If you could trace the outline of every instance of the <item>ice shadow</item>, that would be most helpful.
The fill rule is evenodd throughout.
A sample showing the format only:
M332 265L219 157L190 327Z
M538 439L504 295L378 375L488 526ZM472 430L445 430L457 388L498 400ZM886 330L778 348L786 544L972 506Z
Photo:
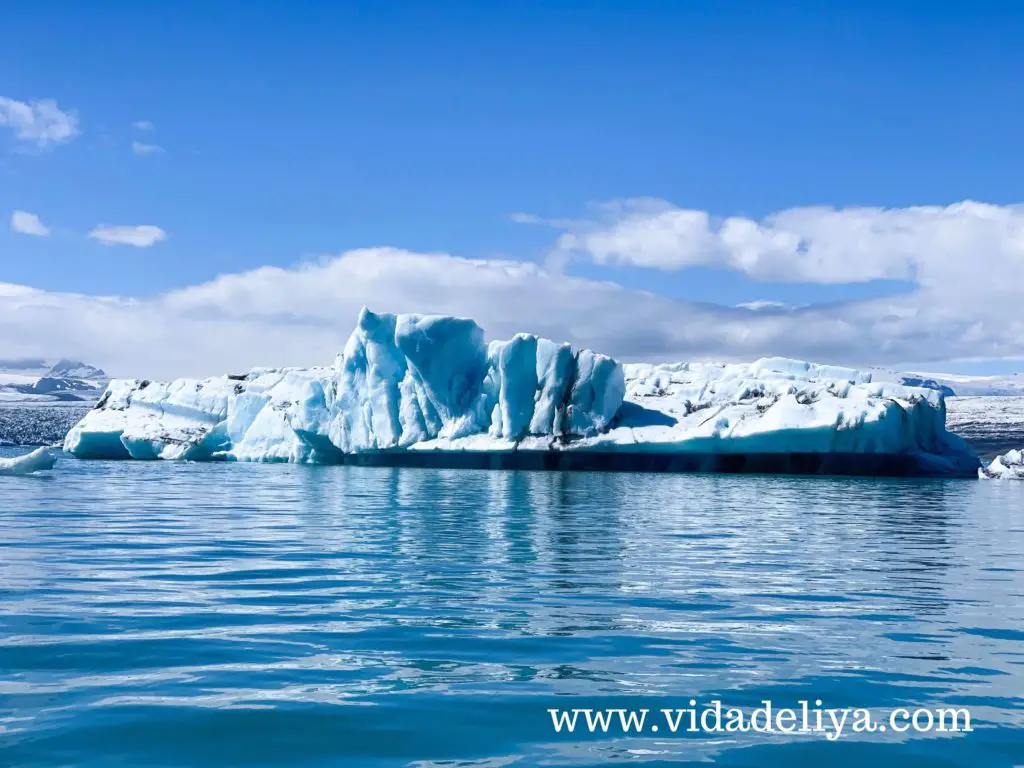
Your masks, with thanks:
M663 412L648 408L633 402L626 401L622 403L616 415L616 424L620 426L632 427L636 428L654 426L674 426L678 423L676 418Z

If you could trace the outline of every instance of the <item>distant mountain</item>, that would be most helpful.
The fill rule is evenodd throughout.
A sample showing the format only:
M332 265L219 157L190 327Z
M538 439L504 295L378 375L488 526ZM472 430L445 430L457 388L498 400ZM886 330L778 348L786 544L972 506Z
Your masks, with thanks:
M102 393L110 378L103 370L77 360L63 359L52 361L36 358L26 358L13 360L0 360L0 404L41 404L61 402L94 402Z
M52 365L47 373L47 377L58 378L70 378L82 380L101 380L106 381L110 379L103 370L76 360L62 359Z
M969 376L950 374L924 374L935 379L943 385L952 388L957 396L1024 396L1024 375L1014 373L1000 376Z

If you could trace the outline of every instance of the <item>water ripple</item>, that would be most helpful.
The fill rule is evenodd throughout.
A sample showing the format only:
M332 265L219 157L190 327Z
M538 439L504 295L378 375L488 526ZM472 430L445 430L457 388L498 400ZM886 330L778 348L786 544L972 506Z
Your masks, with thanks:
M500 472L319 467L67 462L53 478L5 478L0 545L0 753L14 765L509 765L674 764L711 759L721 764L1005 765L1024 754L1024 576L1024 495L1015 484L981 482ZM767 697L783 707L819 698L831 706L969 706L984 726L965 736L863 737L837 745L775 736L590 737L555 735L545 709L554 706L683 707L690 698L754 707Z

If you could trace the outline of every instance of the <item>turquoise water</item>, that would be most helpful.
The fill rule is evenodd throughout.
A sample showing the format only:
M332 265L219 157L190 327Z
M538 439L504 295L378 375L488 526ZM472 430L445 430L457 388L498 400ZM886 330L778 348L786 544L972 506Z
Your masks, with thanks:
M0 479L0 764L118 766L294 765L355 766L656 765L813 766L1014 765L1024 761L1024 483L721 476L544 473L240 465L64 461L53 476ZM766 697L781 708L814 698L834 707L965 706L973 711L974 733L858 735L829 742L819 735L554 733L548 707L685 707L690 699L754 708Z

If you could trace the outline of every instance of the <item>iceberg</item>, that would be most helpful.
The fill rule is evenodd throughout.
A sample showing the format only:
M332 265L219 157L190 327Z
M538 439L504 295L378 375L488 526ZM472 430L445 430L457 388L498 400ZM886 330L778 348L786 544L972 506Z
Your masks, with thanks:
M0 458L0 475L24 475L53 468L56 462L56 458L52 450L48 447L41 447L27 454L11 458Z
M623 401L625 383L622 366L610 357L521 333L510 341L485 343L483 330L471 319L435 316L376 314L364 309L344 350L331 368L257 369L243 376L225 376L202 380L181 379L168 383L133 380L113 380L95 407L66 436L64 449L81 458L104 458L275 461L329 463L354 454L409 450L429 444L444 445L482 437L497 445L512 447L531 436L557 442L593 436L607 429Z
M1003 479L1024 480L1024 450L1015 449L998 456L990 462L988 466L979 469L979 477L983 479Z
M606 355L523 333L505 341L485 341L483 329L470 319L443 316L377 314L364 308L348 341L333 366L303 369L255 369L248 374L164 383L135 380L112 380L98 403L66 436L64 449L80 458L262 461L567 469L768 471L975 476L981 462L961 439L946 431L944 399L940 391L872 380L871 373L780 358L765 358L749 364L687 363L623 364Z

